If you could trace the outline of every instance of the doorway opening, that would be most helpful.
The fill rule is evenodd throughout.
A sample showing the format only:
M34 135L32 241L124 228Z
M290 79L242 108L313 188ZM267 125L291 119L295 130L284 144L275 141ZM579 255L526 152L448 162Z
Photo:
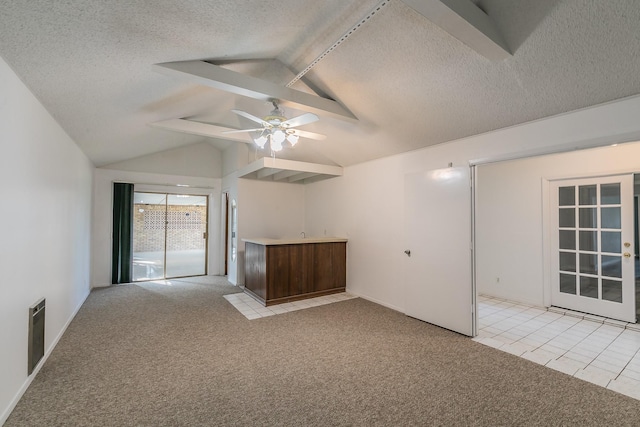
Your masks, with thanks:
M133 250L132 281L144 281L203 275L207 273L208 223L208 195L172 194L166 193L135 192L133 212Z
M627 174L633 176L633 195L625 198L631 206L631 239L621 239L621 248L612 253L612 246L605 250L601 246L603 241L611 243L617 235L615 227L598 225L593 227L583 227L577 223L574 231L576 238L576 268L580 269L580 253L586 267L588 261L597 259L599 265L608 271L598 270L598 274L581 271L576 271L576 284L580 286L581 276L585 276L584 291L592 289L595 296L595 287L588 286L592 276L600 282L605 279L606 288L616 288L618 257L631 262L633 269L631 276L631 317L640 320L640 270L639 251L640 235L638 213L640 209L640 165L637 160L640 149L640 143L630 143L612 147L604 147L483 163L477 166L477 181L475 205L475 276L478 294L509 301L549 308L552 304L552 262L560 263L559 252L571 253L570 246L554 252L551 248L552 237L559 238L562 229L563 238L570 234L571 226L551 227L553 216L551 183L560 180ZM608 214L616 210L616 206L598 203L603 206L582 205L577 201L575 207L576 221L580 221L579 212L582 207L594 213L597 209L606 210L596 215ZM597 244L601 247L596 251L590 250L587 244ZM565 280L565 292L570 290L570 282ZM570 211L570 206L562 206L563 212ZM556 222L560 220L558 207L555 217ZM603 291L599 288L599 300ZM581 249L581 234L584 241ZM595 216L597 222L602 216Z

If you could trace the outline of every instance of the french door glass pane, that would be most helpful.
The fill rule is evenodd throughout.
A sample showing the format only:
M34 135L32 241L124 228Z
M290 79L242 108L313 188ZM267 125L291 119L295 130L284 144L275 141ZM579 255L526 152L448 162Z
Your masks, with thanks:
M603 276L619 278L622 278L622 256L613 256L601 255L602 274Z
M602 252L615 253L621 253L621 232L613 231L601 231L601 248Z
M597 255L595 254L580 253L579 256L580 269L580 273L587 274L598 274L598 266Z
M560 270L568 272L576 272L576 252L559 252L560 261Z
M620 183L614 183L610 184L601 184L601 204L606 205L617 204L621 204L620 187Z
M560 273L560 292L565 293L576 295L576 276L568 274Z
M575 208L563 208L559 210L559 227L566 228L571 228L575 227Z
M597 231L579 231L579 247L581 251L597 251L598 249L597 235Z
M597 208L579 208L579 228L597 228Z
M169 194L167 208L167 235L166 258L166 278L200 275L205 274L206 266L206 236L207 196L177 195Z
M614 302L622 303L622 281L602 279L602 299Z
M134 192L133 256L132 281L164 279L165 222L166 198L164 194Z
M597 185L587 185L585 186L579 186L579 204L583 206L586 205L597 205Z
M575 187L572 186L568 187L559 187L559 206L571 206L575 205Z
M611 207L609 208L601 208L601 213L602 217L601 222L602 222L601 227L607 229L621 229L621 207Z
M559 243L559 249L576 250L576 241L575 237L576 235L575 230L560 230Z
M598 279L594 277L580 276L580 295L583 296L593 298L598 298Z

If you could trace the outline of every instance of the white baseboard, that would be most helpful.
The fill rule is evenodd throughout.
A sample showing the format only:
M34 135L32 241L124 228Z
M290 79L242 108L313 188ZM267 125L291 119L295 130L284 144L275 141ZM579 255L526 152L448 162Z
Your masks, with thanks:
M11 413L38 373L54 349L72 321L90 294L90 290L87 291L79 305L74 310L72 314L59 333L55 338L35 368L31 375L29 375L7 408L0 415L0 426L4 425Z
M402 309L393 305L383 302L369 296L355 292L347 288L346 291L350 294L354 295L358 297L377 304L393 310L399 312L403 314L405 314L405 313L404 309Z

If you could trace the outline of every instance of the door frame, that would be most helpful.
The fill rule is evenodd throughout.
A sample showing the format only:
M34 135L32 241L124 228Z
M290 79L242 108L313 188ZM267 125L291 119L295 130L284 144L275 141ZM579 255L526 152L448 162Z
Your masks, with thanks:
M160 279L155 279L133 280L132 276L132 283L159 280L179 279L185 277L205 276L208 275L209 269L209 250L210 234L209 229L211 202L211 194L202 194L193 192L172 192L164 190L154 190L138 189L136 185L134 185L134 198L136 193L162 194L166 196L165 201L165 214L167 213L169 204L168 201L170 195L183 195L200 197L204 197L206 200L206 207L205 212L206 216L205 221L204 244L205 248L204 263L204 273L197 275L167 277L167 267L166 269L167 259L167 221L165 218L163 258L163 277ZM135 230L132 224L132 238L135 238Z
M471 249L470 253L471 259L471 268L472 314L472 337L476 337L478 335L479 323L479 317L477 301L478 296L476 271L477 267L476 254L476 218L477 182L477 165L470 162L469 165L470 183L471 189L470 193L471 197Z
M221 206L222 228L223 231L222 236L223 241L222 243L223 251L222 249L223 257L223 273L226 277L228 275L229 265L229 251L230 235L229 231L230 209L230 201L229 192L230 191L226 190L222 192L221 198L222 200Z

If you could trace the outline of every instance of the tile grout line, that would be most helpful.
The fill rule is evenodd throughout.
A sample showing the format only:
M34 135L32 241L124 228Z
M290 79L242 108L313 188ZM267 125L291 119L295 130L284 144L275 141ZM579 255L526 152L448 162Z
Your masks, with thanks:
M612 381L618 379L629 365L636 357L640 355L640 347L630 358L629 360L622 369ZM615 338L617 339L620 335L619 336Z
M561 356L559 357L563 357L573 349L586 340L603 326L605 324L602 324L602 325L588 333L588 334L577 343L574 345ZM584 367L588 366L600 356L605 349L615 341L619 335L619 333L610 344L597 354L599 355L592 359L592 361ZM566 330L564 331L567 331L580 324L583 320L590 321L586 319L581 319L580 321L570 327Z
M556 320L563 317L565 314L561 314L558 318L545 323L533 331L523 337L516 340L513 342L521 342L521 340L539 331L555 321ZM544 312L537 315L527 320L500 333L494 336L501 335L506 332L512 331L514 329L539 317L544 315L550 311L546 310ZM536 347L531 351L534 351L539 348L553 340L557 335L553 338L549 339L542 344ZM528 311L528 309L508 317L505 320L513 317L524 312ZM530 307L531 308L542 310L542 308ZM492 323L494 324L500 321ZM507 308L503 309L506 310Z
M577 322L565 329L555 334L553 338L547 339L544 343L539 345L529 352L534 352L544 346L548 344L555 339L586 321L600 324L568 349L558 348L564 352L549 360L544 366L547 366L551 361L558 360L563 357L574 360L566 355L591 337L605 325L621 329L595 357L588 356L591 360L585 364L584 368L578 369L576 373L571 376L581 379L580 377L575 377L577 373L586 369L610 348L622 335L626 329L633 331L633 329L628 328L629 322L624 325L608 323L605 321L609 318L604 318L600 321L588 318L579 318L567 314L566 312L560 313L546 309L545 312L549 312L561 315L559 317L542 325L523 337L513 341L512 344L520 342L522 344L529 345L521 342L524 339L547 327L556 321L565 317L579 319ZM623 368L612 378L608 379L604 388L608 389L612 382L618 380L622 374L636 357L640 354L640 349L637 349L634 354L630 356ZM521 326L545 314L544 312L519 324L492 336L494 338ZM498 323L509 319L528 310L524 310L498 321L494 322L480 329L480 331ZM493 313L488 316L510 309L512 307L505 307ZM495 349L505 351L502 348L510 344L504 343ZM593 368L607 371L606 369L598 368L594 366ZM582 364L585 362L575 361ZM619 352L613 351L617 355Z
M602 355L604 351L612 345L620 336L625 329L626 328L621 328L621 330L602 351L599 352L597 356L592 359L582 370L584 371L587 367L591 366L594 361L601 355ZM620 373L616 374L616 377L607 381L607 386L606 384L605 388L608 388L609 384L619 376L622 371ZM586 339L594 333L600 329L600 327L599 327L593 331L588 335L584 338ZM614 325L610 325L608 326L612 326ZM603 368L599 368L597 369L601 369ZM573 376L575 377L575 373ZM596 368L598 367L593 367Z

